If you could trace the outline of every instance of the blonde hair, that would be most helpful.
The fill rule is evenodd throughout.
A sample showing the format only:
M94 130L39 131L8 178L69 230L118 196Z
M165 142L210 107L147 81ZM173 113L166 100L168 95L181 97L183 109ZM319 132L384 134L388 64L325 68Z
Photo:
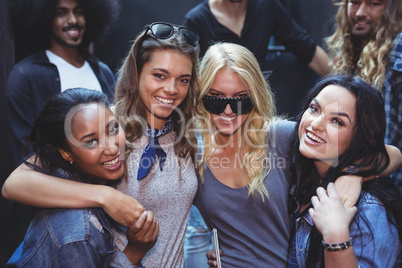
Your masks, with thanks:
M268 192L264 185L264 180L269 170L265 172L264 165L266 157L266 142L268 125L275 114L275 108L273 95L261 72L258 62L251 52L246 48L236 44L226 43L216 43L208 49L202 60L200 68L200 78L201 92L199 100L207 94L218 72L226 68L237 75L251 96L254 108L247 116L246 122L242 128L241 143L244 147L241 151L243 159L243 163L248 175L248 181L249 195L253 195L256 191L264 201L264 196L269 197ZM213 134L216 130L210 115L205 109L201 100L198 107L198 114L200 115L199 126L202 130L207 130L203 135L204 145L212 144ZM204 164L209 158L214 150L209 146L205 146L198 167L203 181ZM247 146L245 138L249 143L263 146ZM260 160L257 169L255 163L256 159ZM255 129L260 131L247 131L250 129Z
M351 26L348 17L348 0L335 1L333 0L334 4L340 6L336 15L336 29L333 35L326 39L330 63L336 73L355 74L359 76L365 81L380 90L385 80L386 67L388 63L390 50L392 49L393 41L395 37L402 29L402 6L399 0L387 0L386 9L374 30L368 42L364 47L359 55L355 55L356 51L351 41Z
M191 145L196 144L196 139L194 133L187 130L194 128L191 118L193 117L193 108L198 104L197 97L199 94L199 81L198 77L199 59L199 46L193 46L187 43L178 32L175 26L175 31L171 37L167 39L159 39L154 37L149 30L145 36L145 31L140 34L133 44L118 73L118 77L115 92L115 113L116 117L125 129L126 136L128 142L133 142L142 136L144 132L143 122L146 118L146 108L142 101L140 96L139 81L140 74L144 65L151 60L152 54L158 50L172 50L180 54L187 56L192 62L192 75L187 96L181 104L177 107L181 114L176 111L172 111L173 129L178 136L178 141L175 142L174 147L175 154L179 157L186 158L190 156L194 162L195 158L196 148Z

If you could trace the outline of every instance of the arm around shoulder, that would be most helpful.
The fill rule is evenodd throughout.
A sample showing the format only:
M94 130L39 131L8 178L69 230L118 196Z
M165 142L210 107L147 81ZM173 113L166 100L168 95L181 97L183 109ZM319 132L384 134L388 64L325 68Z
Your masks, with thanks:
M389 176L400 167L402 166L402 154L400 150L396 147L392 145L385 145L390 161L390 162L386 169L379 174L364 178L364 181L366 181L380 177Z
M142 206L132 197L124 194L109 186L88 184L69 180L47 175L33 170L23 163L9 175L2 188L2 194L4 198L32 206L48 208L72 208L101 207L114 219L120 223L127 226L136 222L144 210Z

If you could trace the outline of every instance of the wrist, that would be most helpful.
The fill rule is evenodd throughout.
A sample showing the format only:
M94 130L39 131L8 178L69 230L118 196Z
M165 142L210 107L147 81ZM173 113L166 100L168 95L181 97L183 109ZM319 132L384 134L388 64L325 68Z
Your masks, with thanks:
M102 185L97 185L98 188L95 190L97 190L94 197L96 204L96 206L105 209L108 204L110 204L110 197L112 196L113 192L114 189L108 186Z
M126 247L123 252L125 254L132 264L137 265L135 266L139 265L143 257L146 255L147 251L144 251L137 248L129 243L128 243Z
M347 241L350 239L350 234L348 229L345 230L339 229L338 230L326 233L322 233L323 239L324 242L329 243L339 243Z
M352 247L352 239L350 236L349 240L343 241L345 242L335 243L329 243L322 241L322 245L323 245L325 250L328 251L332 252L337 251L341 251L349 248Z

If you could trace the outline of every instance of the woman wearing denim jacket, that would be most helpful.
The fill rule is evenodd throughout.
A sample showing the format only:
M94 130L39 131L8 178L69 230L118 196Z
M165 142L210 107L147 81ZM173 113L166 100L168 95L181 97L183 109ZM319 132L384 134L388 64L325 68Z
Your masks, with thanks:
M96 184L117 184L123 176L125 168L123 159L125 154L125 135L109 108L106 95L98 91L78 88L66 90L49 99L40 113L34 125L30 136L29 147L34 155L24 162L31 169L69 180ZM131 244L125 248L124 253L116 250L111 225L105 212L100 208L64 209L39 209L33 218L24 240L9 261L6 267L143 267L140 263L141 259L155 243L158 235L159 226L151 212L144 213L137 224L128 230L127 235Z
M296 137L295 170L294 186L291 191L290 209L293 214L289 262L289 267L394 267L401 243L402 221L402 206L401 195L389 177L377 178L363 183L361 194L356 206L349 209L344 208L333 185L335 179L344 174L354 174L365 177L371 174L379 174L390 162L383 143L385 128L385 116L381 98L377 91L358 78L342 76L324 78L309 92L303 107L304 112L298 120Z

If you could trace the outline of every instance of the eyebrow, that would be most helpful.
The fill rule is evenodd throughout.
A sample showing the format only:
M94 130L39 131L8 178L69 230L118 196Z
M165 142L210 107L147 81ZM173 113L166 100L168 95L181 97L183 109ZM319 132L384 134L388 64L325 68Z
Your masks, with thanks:
M313 98L313 100L320 109L321 109L321 106L316 98Z
M350 122L351 122L351 120L349 116L348 115L348 114L340 112L338 113L331 113L331 115L343 116L347 117Z
M331 115L343 116L347 117L350 122L351 122L351 120L349 116L348 115L348 114L341 112L337 113L331 113ZM320 109L321 109L321 107L317 99L315 97L313 100Z
M153 70L157 70L167 74L171 74L170 73L168 70L161 68L153 68ZM191 79L192 75L190 74L183 74L179 76L182 77L190 77Z
M246 93L249 94L249 93L245 88L245 90L235 93L234 95L242 94ZM223 94L221 91L211 88L210 88L208 92L209 94L209 91L213 91L218 93Z
M55 9L55 11L62 10L68 10L69 8L65 6L57 6ZM72 8L74 9L72 10L83 9L81 5L78 5Z
M85 139L87 138L95 135L95 133L90 133L85 135L80 139L80 143L81 142Z
M106 126L105 125L105 129L108 129L110 126L112 124L118 121L114 118L115 119L110 120ZM83 136L80 140L80 142L86 138L96 135L95 134L94 132L87 134Z

